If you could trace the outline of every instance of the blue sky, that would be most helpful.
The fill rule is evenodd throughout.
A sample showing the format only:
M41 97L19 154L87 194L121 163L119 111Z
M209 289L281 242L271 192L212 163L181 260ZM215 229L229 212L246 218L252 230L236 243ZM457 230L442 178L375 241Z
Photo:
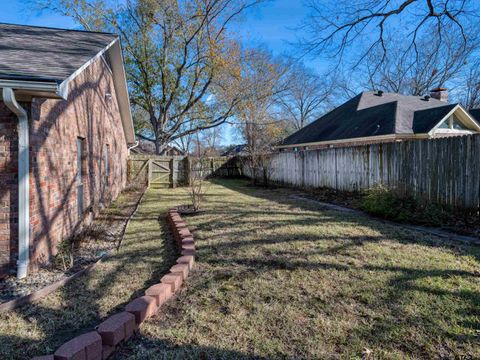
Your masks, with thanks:
M258 8L250 10L245 16L244 21L234 26L234 31L241 36L244 43L249 46L262 46L272 51L275 56L284 53L295 54L295 49L289 43L295 42L298 32L295 30L307 14L307 8L303 6L301 0L272 0ZM79 28L70 18L48 13L40 13L32 11L29 6L25 5L23 0L8 0L8 6L3 6L0 15L0 22L64 28ZM233 129L225 125L223 144L239 142ZM313 68L320 69L322 62L307 59L307 64Z

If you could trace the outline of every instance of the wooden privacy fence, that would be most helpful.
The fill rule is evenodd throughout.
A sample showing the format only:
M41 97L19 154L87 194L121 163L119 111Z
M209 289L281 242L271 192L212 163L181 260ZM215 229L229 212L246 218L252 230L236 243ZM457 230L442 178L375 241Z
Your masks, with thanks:
M478 209L480 204L480 135L470 135L468 136L397 142L349 147L272 154L270 165L271 180L288 185L303 187L325 187L348 191L358 191L382 184L398 192L402 195L414 196L421 199L458 208ZM248 168L243 170L248 176Z
M200 164L198 159L186 156L168 156L146 155L131 155L128 161L128 183L139 183L161 187L174 187L182 185L189 184L192 178L205 178L213 176L224 177L235 177L240 175L239 168L236 163L236 159L225 157L218 157L204 158Z

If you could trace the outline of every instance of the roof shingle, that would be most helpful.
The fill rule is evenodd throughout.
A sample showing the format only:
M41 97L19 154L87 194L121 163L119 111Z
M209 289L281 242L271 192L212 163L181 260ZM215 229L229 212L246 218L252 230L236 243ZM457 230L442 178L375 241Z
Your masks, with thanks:
M384 93L381 97L375 92L370 91L361 93L317 120L296 132L285 139L281 145L307 144L307 143L350 139L382 135L424 133L429 131L456 106L431 98L427 102L423 97L415 96L408 96L392 93Z
M15 80L37 80L61 82L66 79L115 40L117 36L113 34L39 27L8 24L0 24L0 78Z
M469 110L469 113L473 116L476 121L477 119L477 122L480 122L480 108L476 108L478 109L473 109Z

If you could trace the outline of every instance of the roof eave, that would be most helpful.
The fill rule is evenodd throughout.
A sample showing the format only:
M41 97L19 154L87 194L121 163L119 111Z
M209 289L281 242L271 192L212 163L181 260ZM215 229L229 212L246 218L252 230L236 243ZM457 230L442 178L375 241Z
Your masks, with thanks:
M333 145L338 144L360 142L369 141L392 140L400 140L415 139L428 138L431 136L426 133L419 133L415 134L391 134L371 136L364 137L350 138L331 140L321 141L306 143L290 144L286 144L274 146L274 148L280 149L283 148L291 148L307 146L328 145Z
M120 41L118 39L109 49L110 60L113 74L113 79L115 90L117 97L118 105L127 144L132 144L136 141L134 128L127 83Z
M72 81L89 66L108 52L111 63L112 76L118 104L121 119L125 137L127 144L135 144L135 136L127 84L122 52L119 37L117 37L103 49L66 79L59 85L59 93L62 98L66 99L68 98L69 86L70 82Z
M72 81L89 66L108 51L111 61L114 85L115 89L125 137L127 144L131 144L135 143L135 138L133 120L131 113L130 104L122 53L119 39L117 36L110 44L84 64L66 79L62 81L26 80L0 79L0 88L8 87L14 89L19 94L68 100L69 86Z
M0 88L11 88L15 90L17 94L28 95L33 95L41 93L45 97L51 98L55 98L59 99L63 97L60 90L59 84L55 81L45 81L23 80L0 79Z

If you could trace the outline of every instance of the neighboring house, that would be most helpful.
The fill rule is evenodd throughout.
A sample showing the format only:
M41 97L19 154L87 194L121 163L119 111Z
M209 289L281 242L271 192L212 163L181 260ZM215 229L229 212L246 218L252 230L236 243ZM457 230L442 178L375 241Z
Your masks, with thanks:
M163 155L170 156L184 156L185 154L185 152L180 149L176 146L170 146L170 145L164 150Z
M448 92L444 89L434 89L430 96L406 96L394 93L372 92L363 92L285 139L278 147L281 151L298 150L366 144L397 141L401 140L465 135L480 132L480 125L460 104L448 104Z
M473 117L474 119L475 117L476 121L480 123L480 108L476 109L470 109L469 112Z
M56 244L70 236L99 209L113 200L126 184L128 144L135 142L131 113L119 38L112 34L4 24L0 24L0 169L0 274L17 272L18 277L24 277L30 271L47 262L57 253Z
M149 154L156 155L156 150L155 145L153 141L144 139L138 136L137 135L138 141L138 145L130 150L132 154L143 154L147 155ZM184 156L185 152L180 149L176 146L168 145L164 151L163 150L162 156Z
M224 152L223 152L221 156L236 156L245 155L247 154L246 147L247 149L247 144L242 144L240 145L236 145Z

